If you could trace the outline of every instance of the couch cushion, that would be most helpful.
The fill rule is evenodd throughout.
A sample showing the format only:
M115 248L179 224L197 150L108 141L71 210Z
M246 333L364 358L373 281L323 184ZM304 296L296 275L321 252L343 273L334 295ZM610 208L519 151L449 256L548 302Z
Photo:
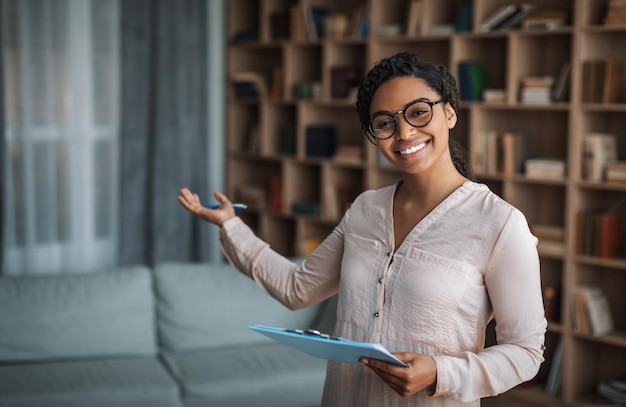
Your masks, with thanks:
M169 263L158 265L155 269L159 339L165 349L173 351L184 351L228 344L239 344L270 340L257 333L250 331L246 326L257 324L288 328L309 328L319 309L318 305L295 311L291 311L271 297L247 277L241 274L228 264L179 264Z
M111 359L84 361L52 362L41 364L23 364L12 366L4 365L0 366L0 405L4 407L99 407L118 407L138 406L167 407L180 405L177 384L167 373L160 361L153 357L143 358Z
M164 359L181 384L184 406L209 406L232 407L248 406L263 407L294 407L319 405L321 400L326 370L326 360L315 358L282 345L271 342L247 346L172 354L165 354Z
M122 270L89 274L70 274L50 276L4 277L0 279L0 361L39 360L57 358L70 358L86 356L139 355L156 355L156 336L154 324L154 303L150 270L144 267L133 267Z

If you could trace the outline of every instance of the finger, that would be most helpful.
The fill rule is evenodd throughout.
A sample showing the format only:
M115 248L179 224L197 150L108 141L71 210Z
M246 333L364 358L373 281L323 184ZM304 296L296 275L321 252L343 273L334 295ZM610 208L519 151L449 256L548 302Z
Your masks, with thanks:
M230 200L225 195L218 191L215 191L214 194L215 198L223 205L227 205L231 204Z

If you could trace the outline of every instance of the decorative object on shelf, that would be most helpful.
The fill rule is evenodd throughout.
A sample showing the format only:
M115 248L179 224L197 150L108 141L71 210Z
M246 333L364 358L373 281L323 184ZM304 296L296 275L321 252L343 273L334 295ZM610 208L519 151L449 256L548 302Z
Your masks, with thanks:
M321 82L317 81L301 81L293 84L293 97L297 100L320 100L322 96L322 86Z
M355 66L337 66L331 68L331 98L336 99L344 99L353 98L356 102L356 90L359 81L362 75L362 68Z
M600 182L605 180L605 169L608 163L617 161L617 143L615 135L607 133L588 133L583 140L583 179L594 182Z
M336 128L332 125L308 125L305 130L306 154L307 157L317 157L328 158L332 157L335 151L336 135Z

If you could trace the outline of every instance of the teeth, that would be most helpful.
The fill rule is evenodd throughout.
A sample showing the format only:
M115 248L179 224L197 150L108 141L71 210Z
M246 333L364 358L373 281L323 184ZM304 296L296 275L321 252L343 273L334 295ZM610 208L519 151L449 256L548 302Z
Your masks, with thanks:
M401 155L405 155L414 153L422 149L426 146L427 143L425 142L423 143L422 143L413 147L409 148L405 150L401 150L400 153Z

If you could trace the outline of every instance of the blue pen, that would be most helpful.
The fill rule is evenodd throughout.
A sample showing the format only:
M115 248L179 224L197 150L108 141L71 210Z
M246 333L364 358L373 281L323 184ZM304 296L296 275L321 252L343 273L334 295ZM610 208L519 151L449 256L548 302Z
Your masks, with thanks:
M242 210L247 208L247 205L242 203L233 203L232 205L235 210ZM221 204L218 204L214 205L207 205L203 206L206 208L213 209L219 209L221 206Z

